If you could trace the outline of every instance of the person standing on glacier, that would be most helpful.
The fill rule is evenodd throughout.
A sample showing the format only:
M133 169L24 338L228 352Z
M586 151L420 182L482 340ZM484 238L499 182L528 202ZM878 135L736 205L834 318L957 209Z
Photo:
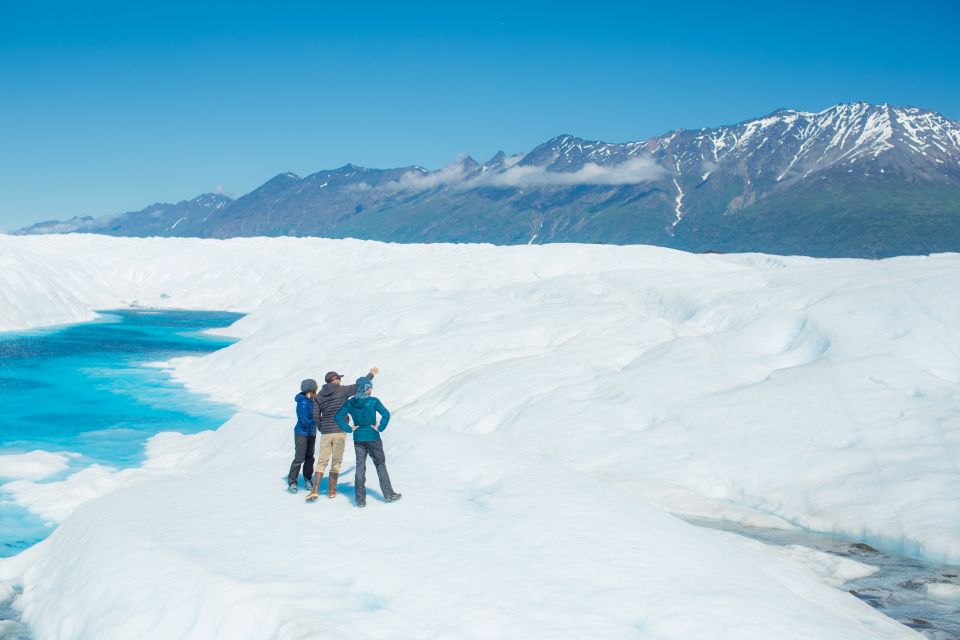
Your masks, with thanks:
M346 435L340 428L334 418L349 397L355 395L357 388L357 384L341 385L342 375L333 370L325 374L325 383L317 395L316 400L318 410L317 417L317 425L321 435L319 461L312 483L312 490L307 497L307 502L318 499L320 482L327 466L327 462L331 460L327 497L334 498L345 446ZM380 370L373 366L362 380L371 381Z
M311 480L313 473L317 425L316 419L319 415L318 406L315 400L315 396L318 386L314 379L306 379L301 382L301 392L295 396L297 421L294 432L295 438L295 455L287 476L288 488L289 493L296 493L298 489L298 479L302 467L306 489L310 491L314 490Z
M355 481L356 503L358 507L365 507L366 501L365 481L366 459L368 455L373 459L377 472L382 493L386 502L395 502L403 496L393 490L385 462L385 455L380 435L386 428L390 419L390 413L377 398L372 396L372 382L367 378L361 378L356 381L356 394L346 402L334 417L336 422L343 431L353 434L354 446L356 457L356 470ZM348 415L353 421L352 428L347 421ZM378 413L380 417L379 425L377 421Z

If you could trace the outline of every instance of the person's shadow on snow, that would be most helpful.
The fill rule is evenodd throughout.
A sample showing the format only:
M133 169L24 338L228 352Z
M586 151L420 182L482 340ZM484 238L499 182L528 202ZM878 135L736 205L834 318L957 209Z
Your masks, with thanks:
M355 483L337 482L336 487L338 494L343 494L356 506ZM366 491L368 499L372 497L376 500L385 503L387 503L382 493L367 486ZM320 494L327 492L329 485L329 476L325 476L321 481L321 487L317 489ZM347 476L353 476L355 473L355 467L353 467L341 472L340 477Z

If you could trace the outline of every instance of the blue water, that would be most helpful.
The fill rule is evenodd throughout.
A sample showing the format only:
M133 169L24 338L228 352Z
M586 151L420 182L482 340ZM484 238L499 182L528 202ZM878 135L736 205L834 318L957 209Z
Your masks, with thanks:
M105 312L97 321L41 331L0 334L0 455L40 450L80 454L71 460L70 470L43 481L55 480L94 463L120 468L138 465L144 459L146 439L161 431L195 432L218 427L234 412L231 406L212 403L174 383L163 370L144 365L184 355L202 355L230 345L229 339L201 334L202 330L230 325L241 316L233 313L189 311L118 310ZM11 502L10 496L0 491L0 557L12 555L48 536L52 527Z

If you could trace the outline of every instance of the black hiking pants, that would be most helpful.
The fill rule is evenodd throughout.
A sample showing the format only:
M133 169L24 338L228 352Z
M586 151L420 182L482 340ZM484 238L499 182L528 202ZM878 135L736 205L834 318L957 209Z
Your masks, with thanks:
M295 435L295 456L289 470L288 479L288 484L296 484L302 467L304 479L312 481L314 471L315 453L316 436L307 436Z
M382 440L354 442L356 461L355 488L357 502L365 502L366 496L365 484L366 466L366 459L368 454L373 459L379 479L380 488L384 498L388 498L395 494L391 484L385 462L385 457Z

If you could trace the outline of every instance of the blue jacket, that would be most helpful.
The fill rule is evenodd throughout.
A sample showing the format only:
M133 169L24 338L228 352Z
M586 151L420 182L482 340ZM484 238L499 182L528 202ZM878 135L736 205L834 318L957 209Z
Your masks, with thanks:
M314 401L301 392L295 396L297 421L295 428L295 434L302 436L315 436L317 433L317 425L314 416Z
M380 433L386 429L390 419L390 413L377 398L370 396L354 396L347 401L334 416L336 423L346 432L351 432L351 428L346 421L346 416L349 414L357 428L353 433L354 441L364 442L380 440ZM380 414L381 418L379 428L373 427L377 423L376 414Z

